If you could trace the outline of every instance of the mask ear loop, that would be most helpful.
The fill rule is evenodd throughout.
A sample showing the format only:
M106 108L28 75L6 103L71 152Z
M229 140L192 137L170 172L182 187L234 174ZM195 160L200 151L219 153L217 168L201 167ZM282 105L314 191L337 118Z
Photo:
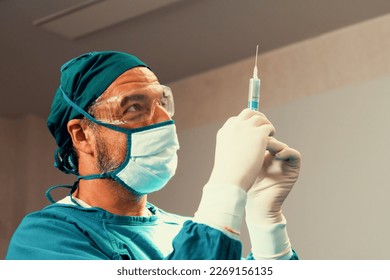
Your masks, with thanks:
M58 202L54 200L51 194L51 191L55 190L53 189L63 188L70 189L70 191L69 195L72 201L78 205L79 204L75 201L73 199L72 195L76 190L78 186L79 180L77 180L72 186L70 185L59 185L53 186L48 189L45 194L46 197L51 203L55 203Z
M74 186L66 185L55 185L57 186L53 186L48 189L45 194L46 198L52 203L56 203L57 201L54 200L51 194L51 190L52 191L55 189L59 188L63 188L72 189L73 191Z
M83 207L74 199L72 194L77 190L79 182L80 179L78 179L73 185L73 186L69 194L70 198L71 201L78 206Z

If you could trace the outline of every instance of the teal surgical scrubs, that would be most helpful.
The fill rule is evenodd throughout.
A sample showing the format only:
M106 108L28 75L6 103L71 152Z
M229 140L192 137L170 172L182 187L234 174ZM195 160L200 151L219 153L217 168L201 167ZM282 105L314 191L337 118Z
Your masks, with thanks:
M213 259L228 260L241 259L242 244L239 240L231 238L222 232L206 225L192 222L190 218L168 213L149 203L146 205L153 215L147 217L114 215L100 208L94 207L84 207L76 203L63 203L59 202L50 205L39 211L31 213L25 217L13 235L5 259L39 260L124 260L159 260L164 259L201 260ZM295 252L292 259L297 259Z

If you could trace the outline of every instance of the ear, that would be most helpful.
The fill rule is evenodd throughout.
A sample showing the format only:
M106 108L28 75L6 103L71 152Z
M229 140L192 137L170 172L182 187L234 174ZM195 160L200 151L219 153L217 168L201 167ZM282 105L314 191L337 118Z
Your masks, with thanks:
M70 135L74 146L79 153L83 153L92 155L94 152L94 144L93 144L95 140L93 132L91 128L84 122L83 123L81 119L73 119L68 122L67 127L68 131Z

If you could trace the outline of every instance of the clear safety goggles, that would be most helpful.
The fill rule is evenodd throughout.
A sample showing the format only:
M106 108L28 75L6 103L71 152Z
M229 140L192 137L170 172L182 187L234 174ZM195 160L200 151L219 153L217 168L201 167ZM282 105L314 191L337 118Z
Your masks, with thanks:
M99 97L92 105L88 111L94 118L104 123L121 125L132 124L136 125L136 124L150 121L154 116L157 106L162 107L171 118L174 114L174 103L172 91L168 86L160 85L149 85L143 88L130 90L108 98L100 100Z

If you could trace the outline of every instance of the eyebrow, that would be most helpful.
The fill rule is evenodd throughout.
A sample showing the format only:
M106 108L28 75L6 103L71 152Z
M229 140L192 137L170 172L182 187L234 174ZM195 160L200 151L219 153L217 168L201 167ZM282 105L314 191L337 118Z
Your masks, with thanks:
M144 94L131 94L133 95L128 95L126 96L122 99L120 104L121 106L125 104L130 101L143 101L147 99L146 95Z

